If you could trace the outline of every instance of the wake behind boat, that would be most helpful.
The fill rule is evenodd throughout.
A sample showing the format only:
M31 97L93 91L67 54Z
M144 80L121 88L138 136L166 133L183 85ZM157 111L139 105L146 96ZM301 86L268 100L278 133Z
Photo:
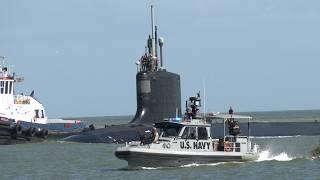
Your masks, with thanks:
M256 144L253 148L249 136L239 136L240 132L240 128L237 123L237 119L248 119L248 121L253 118L247 116L243 116L231 114L216 114L214 119L218 119L223 120L223 123L229 125L229 134L227 135L224 127L224 136L218 139L213 138L213 135L211 130L212 124L201 117L197 116L198 108L200 105L200 96L191 98L183 120L180 118L173 118L156 123L151 137L146 134L144 139L139 142L132 142L128 143L123 147L119 147L114 154L119 158L128 161L128 168L145 167L157 167L180 166L194 163L199 164L206 164L220 162L235 162L252 161L258 159L258 147ZM159 132L160 136L158 139L158 133Z
M16 77L14 73L10 74L8 67L4 65L0 65L0 140L1 138L0 144L13 144L22 142L27 141L35 140L35 137L43 139L47 138L48 134L64 133L68 134L82 131L85 127L85 123L81 121L77 120L72 120L66 121L59 119L55 119L49 120L46 114L44 107L34 96L34 90L30 95L18 94L14 94L14 84L23 81L23 78Z

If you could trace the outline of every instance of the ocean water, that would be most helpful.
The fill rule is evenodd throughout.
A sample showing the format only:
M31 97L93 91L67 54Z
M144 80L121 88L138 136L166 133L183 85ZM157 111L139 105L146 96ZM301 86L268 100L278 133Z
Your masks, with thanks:
M238 163L236 162L231 163L199 164L191 164L180 167L171 168L161 167L160 168L146 167L135 170L127 170L127 162L117 159L114 155L114 150L121 145L115 144L88 144L63 142L58 139L49 139L40 143L33 143L25 144L0 146L0 179L238 179L320 179L320 160L312 160L311 151L320 144L320 136L295 136L293 137L265 137L253 138L254 143L260 144L261 153L258 160L253 162ZM320 111L285 111L281 112L272 112L246 113L253 116L257 120L262 119L272 121L299 121L320 119ZM131 118L130 116L124 116L122 117L103 117L81 118L91 123L95 123L99 127L105 124L116 124L128 122Z

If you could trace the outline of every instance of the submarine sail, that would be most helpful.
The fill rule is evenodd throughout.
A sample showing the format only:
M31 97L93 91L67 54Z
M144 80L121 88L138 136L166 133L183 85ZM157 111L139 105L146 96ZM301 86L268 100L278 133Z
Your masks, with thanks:
M181 115L181 101L180 76L174 73L168 72L164 69L163 64L162 50L163 44L163 38L159 38L159 43L161 55L158 59L157 52L157 28L154 24L153 7L151 5L151 15L152 33L149 37L147 43L148 50L141 58L137 63L138 68L138 72L136 76L136 84L137 110L135 115L133 119L130 123L152 123L159 122L165 118L179 116ZM161 61L161 65L159 68L159 58Z
M137 66L136 83L137 109L134 118L127 124L109 126L105 128L88 130L77 135L70 136L63 139L66 141L93 143L122 143L140 139L144 135L145 131L152 129L154 123L162 121L164 118L180 116L181 118L181 100L180 77L179 75L168 71L164 68L162 54L163 42L163 38L159 38L159 42L157 39L157 26L154 25L153 6L151 6L151 19L152 31L147 40L147 49L145 53L136 63ZM158 44L160 47L160 59L158 56Z

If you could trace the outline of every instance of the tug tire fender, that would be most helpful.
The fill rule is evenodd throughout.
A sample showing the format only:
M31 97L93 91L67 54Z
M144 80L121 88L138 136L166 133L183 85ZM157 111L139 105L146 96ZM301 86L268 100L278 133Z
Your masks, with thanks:
M16 124L13 128L13 133L15 133L17 135L21 135L22 133L22 127L18 124Z
M27 135L32 137L35 136L36 132L36 129L34 127L30 127L29 129L28 127L27 134Z
M45 140L48 136L48 130L46 129L42 129L40 133L40 137L44 138Z

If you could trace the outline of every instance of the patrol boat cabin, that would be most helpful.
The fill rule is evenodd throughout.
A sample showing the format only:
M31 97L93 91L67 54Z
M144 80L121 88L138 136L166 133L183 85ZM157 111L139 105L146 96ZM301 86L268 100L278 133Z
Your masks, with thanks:
M231 128L233 132L241 132L239 131L233 130L237 128L231 121L235 123L238 118L251 120L251 117L231 114L216 114L212 118L216 120L219 119L223 121L223 123L229 125L229 134L226 130L224 137L216 139L213 138L211 131L212 124L197 115L200 104L200 96L196 97L189 98L189 103L187 103L187 108L184 119L174 118L165 120L155 124L156 130L150 133L153 140L148 142L144 139L140 142L132 142L123 147L119 147L114 154L119 158L127 161L129 168L136 167L157 167L180 166L194 163L199 164L206 164L220 162L249 161L256 160L258 157L257 146L252 148L249 136L241 136L236 133L230 134Z

